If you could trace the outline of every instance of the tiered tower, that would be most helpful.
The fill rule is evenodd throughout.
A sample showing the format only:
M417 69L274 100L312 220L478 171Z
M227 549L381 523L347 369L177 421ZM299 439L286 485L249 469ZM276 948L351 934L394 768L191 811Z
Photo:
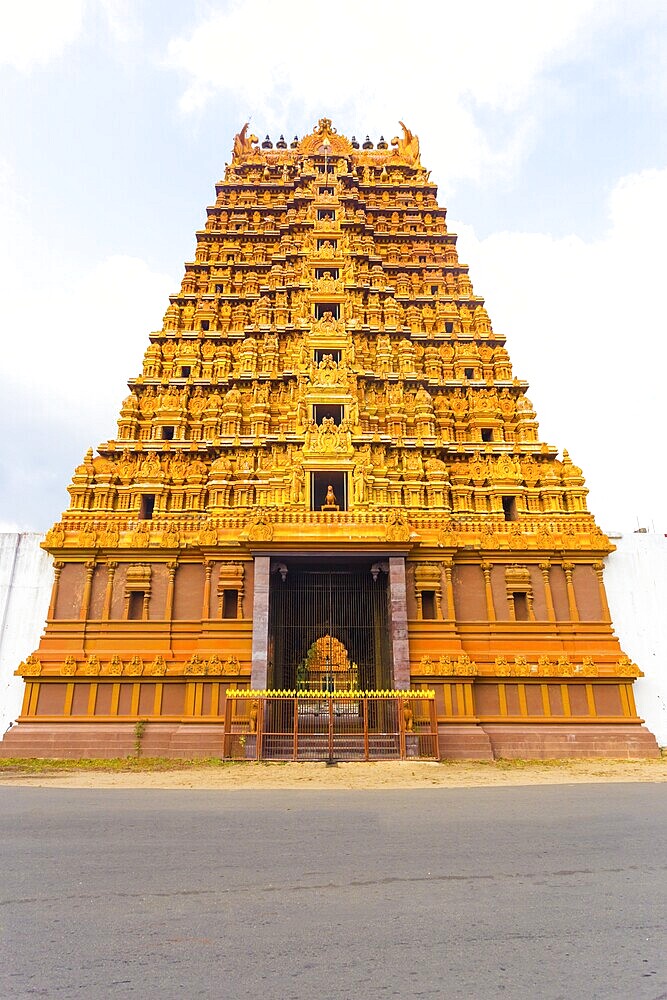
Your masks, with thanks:
M535 412L472 284L409 128L389 143L349 140L323 118L311 135L262 144L243 127L181 283L122 406L117 436L87 455L72 477L70 506L44 543L55 559L55 582L45 635L37 652L20 665L27 691L20 723L3 744L5 753L105 755L130 751L138 721L146 720L146 750L207 755L218 750L226 687L292 687L329 640L366 687L435 687L443 756L656 753L655 742L636 716L631 686L639 671L621 651L612 630L601 572L611 545L588 512L582 471L539 439Z

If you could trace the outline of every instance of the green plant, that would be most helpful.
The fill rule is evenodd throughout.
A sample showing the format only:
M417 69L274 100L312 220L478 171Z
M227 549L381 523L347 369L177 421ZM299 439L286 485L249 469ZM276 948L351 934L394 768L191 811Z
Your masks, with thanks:
M142 748L142 742L147 723L147 719L143 719L137 721L134 727L134 756L138 758L141 756Z

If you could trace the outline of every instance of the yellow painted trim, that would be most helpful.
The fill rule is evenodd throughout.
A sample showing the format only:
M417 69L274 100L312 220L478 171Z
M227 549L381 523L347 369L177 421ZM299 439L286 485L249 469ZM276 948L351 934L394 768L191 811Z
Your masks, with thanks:
M25 710L24 714L35 716L37 713L37 705L41 686L39 682L33 682L27 685L24 701Z
M540 684L543 712L544 716L550 717L552 714L549 695L548 686L545 682Z
M501 682L496 686L498 687L499 703L499 715L505 717L508 715L506 691L505 683Z
M120 688L120 682L114 682L112 688L112 694L110 708L110 716L117 716L119 708Z
M523 717L528 717L528 712L526 695L525 684L520 683L517 685L518 691L518 697L520 712Z
M594 697L593 685L589 683L585 684L586 691L587 703L589 711L589 715L592 717L597 717L597 712Z
M97 682L91 682L89 686L89 694L87 708L87 712L88 716L94 716L95 712L96 703L98 686Z
M571 708L569 696L569 689L568 684L562 683L560 686L561 691L561 695L563 707L563 711L565 716L571 716Z
M220 682L213 681L211 684L211 697L209 713L210 717L216 717L220 714L219 711L220 686Z
M140 691L141 685L137 682L132 684L132 692L130 709L130 713L133 717L139 714L139 707Z
M195 690L194 693L194 715L198 717L202 715L203 699L203 682L196 682L194 686Z
M73 700L75 684L72 682L67 683L66 691L64 708L63 713L66 717L71 715Z
M155 687L153 710L153 716L161 716L163 688L164 686L162 682L156 682Z

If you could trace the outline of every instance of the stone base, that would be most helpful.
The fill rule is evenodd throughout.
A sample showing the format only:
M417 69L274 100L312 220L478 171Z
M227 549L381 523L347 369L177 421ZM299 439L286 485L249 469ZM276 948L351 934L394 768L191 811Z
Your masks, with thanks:
M22 722L11 729L0 743L0 757L77 759L86 758L105 759L132 756L136 754L136 723L69 722L65 723L39 722ZM223 722L183 724L176 722L147 722L141 740L141 757L194 758L221 757L223 752Z
M572 723L560 725L527 724L445 725L439 727L438 740L440 759L459 760L592 758L658 758L660 751L654 736L641 725L597 725ZM136 722L40 722L24 721L11 729L0 743L0 757L70 759L92 758L103 759L134 756L136 752ZM147 722L141 739L141 756L191 759L223 756L223 722L208 723Z
M494 758L529 759L592 758L656 758L660 756L660 750L654 736L644 726L627 724L606 725L568 723L559 725L536 724L532 725L520 724L515 725L487 724L483 727L489 739Z
M438 743L440 759L449 760L472 760L489 761L494 759L491 743L487 734L480 725L472 724L462 724L460 725L444 725L438 727Z

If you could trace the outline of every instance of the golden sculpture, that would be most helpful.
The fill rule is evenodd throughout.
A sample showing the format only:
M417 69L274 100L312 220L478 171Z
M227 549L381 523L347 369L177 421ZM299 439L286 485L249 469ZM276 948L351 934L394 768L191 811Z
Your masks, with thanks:
M196 251L150 342L120 410L116 436L87 453L71 478L69 508L46 536L45 547L54 555L54 588L43 643L18 667L27 684L23 715L2 744L2 753L66 752L68 735L79 726L98 756L114 752L140 718L161 725L159 753L178 753L182 724L192 735L194 753L217 754L227 682L248 686L257 667L280 655L271 638L258 638L270 591L288 576L290 559L367 558L375 582L390 577L392 651L378 653L376 677L437 688L443 755L610 752L653 754L656 741L640 726L631 693L638 669L622 652L614 635L604 590L603 559L613 548L587 511L584 477L569 455L540 440L527 383L514 375L503 335L494 331L482 298L475 292L433 185L421 164L419 138L404 124L391 143L345 137L324 117L308 136L258 142L246 123L233 140L233 157L196 238Z
M258 142L258 138L254 135L248 135L249 122L246 122L238 134L234 136L233 155L235 161L254 152L254 147Z
M393 147L397 147L397 152L400 157L413 166L421 166L420 161L420 147L418 137L401 121L399 123L403 131L403 137L394 137L391 143Z

